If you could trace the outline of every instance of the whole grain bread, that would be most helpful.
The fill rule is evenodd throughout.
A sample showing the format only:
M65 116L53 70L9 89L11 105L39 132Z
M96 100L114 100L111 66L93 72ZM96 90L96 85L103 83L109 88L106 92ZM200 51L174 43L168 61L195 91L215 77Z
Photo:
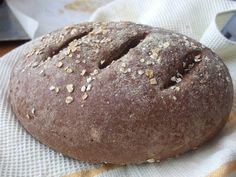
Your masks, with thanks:
M36 41L27 54L20 57L12 73L10 85L10 101L14 112L19 120L28 132L41 142L62 154L85 161L123 164L159 161L196 148L214 137L225 125L231 109L233 97L233 88L231 78L226 67L220 58L208 48L196 41L183 35L163 29L126 22L116 22L102 23L86 23L68 26L46 35Z

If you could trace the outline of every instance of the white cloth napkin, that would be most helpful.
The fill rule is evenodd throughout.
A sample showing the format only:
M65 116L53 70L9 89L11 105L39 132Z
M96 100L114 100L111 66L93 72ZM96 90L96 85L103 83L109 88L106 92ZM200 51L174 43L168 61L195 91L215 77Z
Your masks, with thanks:
M40 143L32 137L24 130L15 117L8 102L7 95L10 74L13 67L19 56L27 50L29 43L11 52L0 59L0 161L0 176L5 177L11 176L24 177L41 177L45 176L56 177L65 175L67 177L91 177L95 176L106 177L180 177L211 177L236 176L236 100L229 120L226 126L217 138L203 146L198 150L184 154L177 158L164 161L159 163L136 165L120 166L93 164L74 160L63 156ZM115 21L126 20L169 29L178 32L185 34L200 41L211 48L223 58L230 71L235 86L236 84L236 43L230 41L223 37L219 31L236 8L236 2L225 0L187 0L183 1L163 0L115 0L98 9L92 16L91 21Z

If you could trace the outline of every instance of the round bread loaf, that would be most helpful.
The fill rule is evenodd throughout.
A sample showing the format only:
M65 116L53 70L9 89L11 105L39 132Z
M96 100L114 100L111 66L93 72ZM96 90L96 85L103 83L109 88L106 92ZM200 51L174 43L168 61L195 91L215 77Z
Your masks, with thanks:
M108 23L85 23L69 26L48 34L37 40L26 55L20 57L13 71L10 84L10 102L17 117L28 132L41 142L61 153L68 156L85 161L118 164L138 163L159 161L196 148L213 138L225 125L231 109L233 97L233 88L231 78L226 67L220 58L208 48L198 42L183 35L166 30L127 22L110 22Z

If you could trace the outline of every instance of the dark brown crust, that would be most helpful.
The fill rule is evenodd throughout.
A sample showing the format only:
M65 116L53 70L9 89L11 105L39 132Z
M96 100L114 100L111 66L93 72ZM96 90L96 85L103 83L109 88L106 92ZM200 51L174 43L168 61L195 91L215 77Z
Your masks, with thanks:
M12 74L10 85L10 101L15 114L27 131L43 143L60 152L76 159L94 162L105 162L118 164L141 163L147 161L160 160L172 157L197 147L214 137L224 125L230 112L233 98L233 86L228 70L219 57L210 50L199 43L182 35L162 29L126 22L111 23L85 23L78 25L73 25L48 34L36 42L27 55L21 57L17 63ZM82 92L86 87L89 83L93 87L88 91ZM72 84L74 88L70 85L66 90L66 84Z

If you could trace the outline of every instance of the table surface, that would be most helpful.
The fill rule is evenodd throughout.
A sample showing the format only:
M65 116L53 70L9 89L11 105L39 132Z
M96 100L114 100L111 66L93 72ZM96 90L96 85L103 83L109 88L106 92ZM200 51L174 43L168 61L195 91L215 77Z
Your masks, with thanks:
M9 52L15 48L25 43L27 41L11 41L9 42L0 42L0 57Z

